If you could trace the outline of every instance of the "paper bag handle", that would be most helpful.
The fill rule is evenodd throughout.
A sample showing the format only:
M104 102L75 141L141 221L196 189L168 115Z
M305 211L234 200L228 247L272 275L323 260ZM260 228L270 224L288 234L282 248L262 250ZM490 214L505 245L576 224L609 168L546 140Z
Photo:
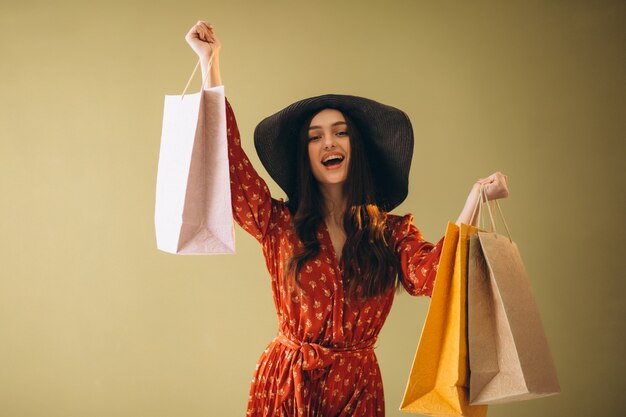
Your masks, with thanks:
M478 210L479 222L478 227L482 229L483 209L482 211L483 205L487 207L487 210L491 224L492 230L495 233L497 233L497 229L496 224L490 204L486 194L486 187L481 183L480 192L480 196L478 201L474 208L471 219L473 219L477 209ZM508 235L510 241L512 241L511 233L498 201L498 198L492 201L497 208Z
M484 218L484 212L483 207L488 201L485 193L483 189L483 184L479 189L479 198L476 202L471 216L470 218L473 220L478 212L478 222L477 226L480 230L484 230L483 226ZM496 228L492 220L492 230Z
M207 72L202 82L200 89L200 91L202 91L210 73L211 65L212 67L213 53L213 47L209 44L211 51L208 64ZM200 66L201 60L199 59L187 82L186 86L185 86L181 96L181 101L182 101L189 86L199 66Z

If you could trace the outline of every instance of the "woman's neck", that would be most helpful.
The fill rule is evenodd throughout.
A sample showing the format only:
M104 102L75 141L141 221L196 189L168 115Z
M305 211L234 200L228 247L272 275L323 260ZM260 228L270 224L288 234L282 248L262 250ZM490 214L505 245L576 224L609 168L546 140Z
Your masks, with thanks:
M342 226L344 213L346 209L346 198L343 189L343 184L320 184L320 190L324 198L326 211L325 216L325 220L330 223L334 223L335 225Z

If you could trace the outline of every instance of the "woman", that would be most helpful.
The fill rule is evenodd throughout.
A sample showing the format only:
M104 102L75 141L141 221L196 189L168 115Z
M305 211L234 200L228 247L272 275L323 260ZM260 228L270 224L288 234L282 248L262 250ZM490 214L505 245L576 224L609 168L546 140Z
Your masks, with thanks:
M262 245L269 273L279 322L279 333L260 357L252 382L247 412L247 416L385 416L382 381L374 350L374 343L391 308L396 288L404 288L412 295L431 295L443 239L436 245L426 242L412 222L413 215L398 216L388 213L403 201L408 191L408 175L413 149L413 134L409 118L400 110L360 97L336 95L327 95L302 100L263 120L255 130L255 143L260 159L270 174L289 196L286 202L272 198L266 185L253 168L242 148L234 114L227 100L226 109L233 214L236 221ZM221 85L219 68L220 44L213 27L200 20L185 37L200 58L204 77L208 75L209 87ZM473 223L472 211L477 201L480 184L486 185L488 199L508 196L505 175L496 173L475 183L457 223ZM212 52L212 67L207 67Z

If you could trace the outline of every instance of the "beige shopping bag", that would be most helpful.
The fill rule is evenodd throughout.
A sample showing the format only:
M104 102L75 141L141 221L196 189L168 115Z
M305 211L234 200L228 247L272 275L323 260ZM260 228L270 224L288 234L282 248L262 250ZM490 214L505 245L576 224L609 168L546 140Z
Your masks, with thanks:
M556 371L527 275L517 246L512 240L505 221L508 237L497 233L492 211L488 204L484 204L488 209L493 232L480 232L470 237L468 273L468 324L470 367L470 404L492 404L537 398L560 393ZM497 200L498 211L502 214Z
M155 225L158 250L176 254L219 254L235 252L235 237L232 213L226 127L224 86L204 89L205 79L199 93L184 95L198 67L198 62L182 95L170 95L165 97L163 122L156 188Z

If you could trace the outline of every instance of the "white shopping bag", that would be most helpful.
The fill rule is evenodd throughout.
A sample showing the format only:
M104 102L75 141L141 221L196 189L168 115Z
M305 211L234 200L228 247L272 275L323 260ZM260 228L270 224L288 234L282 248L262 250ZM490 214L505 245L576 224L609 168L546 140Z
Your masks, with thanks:
M158 249L175 254L231 254L235 252L235 237L231 202L228 151L226 131L225 98L223 86L205 89L203 80L201 92L185 95L186 87L182 95L165 95L163 122L156 191L155 222ZM193 78L198 66L197 64L189 80Z

